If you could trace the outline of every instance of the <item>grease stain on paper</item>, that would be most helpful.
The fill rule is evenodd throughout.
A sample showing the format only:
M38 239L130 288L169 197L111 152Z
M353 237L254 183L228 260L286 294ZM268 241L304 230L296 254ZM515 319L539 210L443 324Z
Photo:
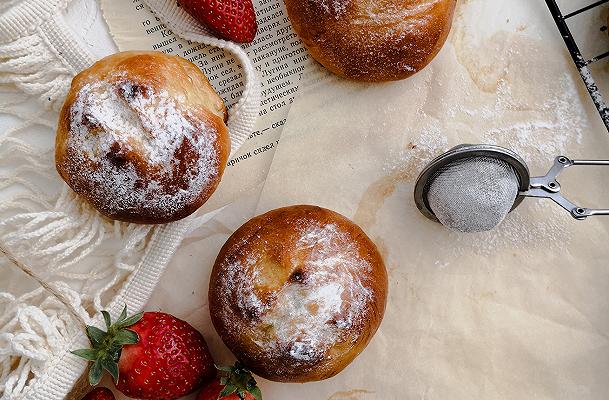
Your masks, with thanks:
M366 395L375 393L374 392L362 389L353 389L353 390L337 392L330 396L327 400L359 400L364 398L362 397L367 397Z
M397 187L402 184L414 181L426 163L441 152L447 150L447 141L445 137L436 132L431 133L427 132L422 134L415 143L410 141L399 155L400 162L396 165L389 167L391 172L368 187L364 193L359 203L353 218L355 222L359 225L366 231L375 225L378 212L386 200L393 195Z

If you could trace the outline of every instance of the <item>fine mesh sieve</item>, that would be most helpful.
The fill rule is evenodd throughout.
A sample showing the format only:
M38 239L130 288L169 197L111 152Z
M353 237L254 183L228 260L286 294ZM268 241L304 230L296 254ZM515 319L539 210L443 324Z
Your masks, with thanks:
M458 160L451 163L440 169L431 180L428 190L427 200L435 215L442 224L451 229L464 232L478 232L492 229L502 221L512 208L519 192L519 180L513 168L504 161L488 157L478 157Z
M556 179L565 168L575 165L609 165L609 161L571 160L563 156L557 157L553 166L546 176L531 178L526 163L515 152L495 145L460 145L437 157L421 172L415 187L415 201L420 211L429 218L441 223L450 229L463 232L478 232L490 230L500 224L509 212L518 206L525 197L534 197L549 198L571 213L574 218L581 219L594 215L609 215L609 210L597 210L578 207L560 195L560 185Z

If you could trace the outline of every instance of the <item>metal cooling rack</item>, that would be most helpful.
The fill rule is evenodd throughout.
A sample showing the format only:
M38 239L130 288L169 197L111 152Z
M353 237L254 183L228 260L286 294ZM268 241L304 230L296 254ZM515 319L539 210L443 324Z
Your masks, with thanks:
M577 43L572 34L567 24L568 19L609 2L609 0L603 0L597 1L589 5L564 15L555 0L545 0L549 9L578 70L597 109L608 131L609 131L609 110L594 80L591 72L588 66L604 58L609 57L609 51L588 59L584 58Z

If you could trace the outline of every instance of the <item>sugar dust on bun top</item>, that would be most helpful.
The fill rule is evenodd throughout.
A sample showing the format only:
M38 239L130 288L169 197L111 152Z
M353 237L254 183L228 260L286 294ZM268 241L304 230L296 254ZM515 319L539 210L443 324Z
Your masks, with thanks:
M186 217L202 206L215 190L221 179L230 149L230 142L226 124L227 112L222 99L216 94L203 73L193 64L183 59L157 52L125 52L112 55L99 61L75 77L61 112L57 131L55 155L57 171L70 187L104 215L112 219L138 223L166 223Z
M456 0L285 0L287 11L294 28L313 57L321 64L334 73L350 79L364 81L387 81L403 79L423 69L436 55L444 44L451 27Z
M255 373L270 380L286 382L305 382L326 379L339 373L365 348L380 325L385 310L387 291L387 275L383 261L375 245L357 225L333 211L313 206L292 206L275 210L252 219L237 230L224 245L217 258L212 273L209 288L209 303L213 324L226 345L240 361Z

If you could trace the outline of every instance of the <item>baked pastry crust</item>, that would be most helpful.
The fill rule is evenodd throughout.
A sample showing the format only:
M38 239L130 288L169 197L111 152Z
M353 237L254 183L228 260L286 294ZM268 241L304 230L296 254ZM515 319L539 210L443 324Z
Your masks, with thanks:
M423 69L437 54L447 38L452 22L456 0L285 0L287 11L294 28L313 57L320 63L335 74L354 80L367 81L387 81L403 79Z
M375 245L357 225L334 211L312 206L292 206L271 211L252 219L237 230L223 246L216 260L210 280L209 301L213 324L224 342L237 358L257 374L267 379L285 382L305 382L326 379L340 372L365 348L378 328L384 315L387 293L387 275L383 261Z
M57 131L55 153L57 171L70 187L104 215L115 220L140 223L165 223L183 218L197 210L213 193L220 181L230 152L230 141L226 124L227 113L223 101L215 92L202 72L193 64L184 59L157 52L123 52L106 57L75 77L60 114Z

